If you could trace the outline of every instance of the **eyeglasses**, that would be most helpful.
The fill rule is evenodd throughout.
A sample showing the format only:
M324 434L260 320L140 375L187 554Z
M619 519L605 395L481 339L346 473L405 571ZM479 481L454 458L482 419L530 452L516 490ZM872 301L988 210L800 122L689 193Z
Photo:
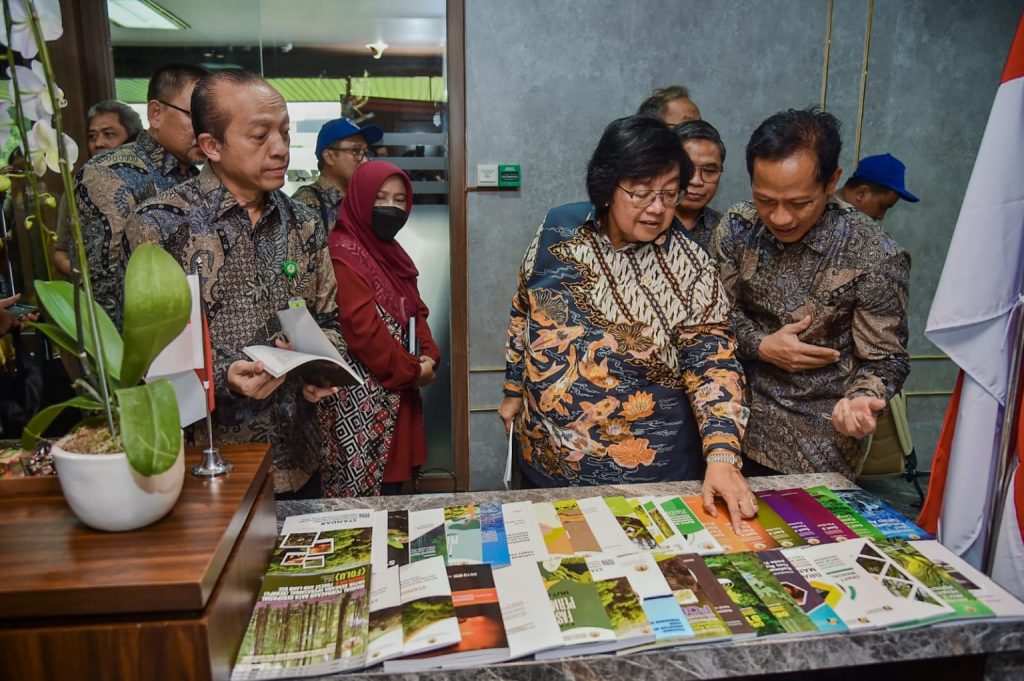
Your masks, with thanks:
M356 162L360 162L365 158L373 158L374 154L368 147L327 147L327 150L338 152L342 152L350 154Z
M163 100L156 100L160 103L168 107L176 110L186 115L191 119L191 111L187 109L180 107L170 103Z
M695 174L698 174L702 181L712 184L717 183L721 176L723 171L723 168L713 165L706 166L695 166Z
M616 186L631 198L633 206L639 209L646 208L653 204L656 197L660 198L664 206L669 207L673 207L677 205L683 193L681 190L664 190L660 191L650 190L645 190L631 191L627 190L620 185Z

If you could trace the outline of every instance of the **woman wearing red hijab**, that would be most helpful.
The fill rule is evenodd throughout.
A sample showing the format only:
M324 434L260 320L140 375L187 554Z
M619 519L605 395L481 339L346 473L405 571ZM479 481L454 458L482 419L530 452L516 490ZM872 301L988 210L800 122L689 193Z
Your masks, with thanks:
M336 397L321 401L320 418L325 435L325 455L320 467L324 497L365 496L398 491L427 457L419 387L431 383L440 356L427 324L428 310L417 289L418 271L409 255L394 238L409 216L413 199L411 183L404 171L385 161L370 161L359 166L353 175L337 221L328 241L338 288L339 318L352 360L365 379L364 386L342 389ZM409 326L414 317L416 353L409 353Z

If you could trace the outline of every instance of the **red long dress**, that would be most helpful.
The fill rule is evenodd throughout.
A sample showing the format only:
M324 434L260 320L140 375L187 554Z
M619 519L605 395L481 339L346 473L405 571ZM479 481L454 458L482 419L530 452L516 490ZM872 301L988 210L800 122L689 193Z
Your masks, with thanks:
M402 391L397 425L385 468L384 483L403 482L412 478L414 469L426 461L426 443L420 395L417 385L420 369L419 359L411 354L391 336L385 323L379 314L373 292L364 278L335 258L332 262L338 285L337 301L339 310L339 318L350 355L362 362L384 388ZM417 311L416 335L420 343L420 353L439 363L440 355L427 323L428 309L421 302ZM408 321L400 320L404 326Z

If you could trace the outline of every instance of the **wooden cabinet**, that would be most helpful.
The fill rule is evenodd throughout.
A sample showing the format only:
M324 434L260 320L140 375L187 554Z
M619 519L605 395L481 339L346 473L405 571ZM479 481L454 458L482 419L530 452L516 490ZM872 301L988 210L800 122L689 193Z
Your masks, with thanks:
M276 534L273 490L266 445L224 445L221 455L236 465L229 475L207 481L187 474L181 497L169 516L148 527L126 533L109 533L88 529L75 518L66 505L55 479L0 480L0 675L1 679L227 679L252 609ZM199 462L198 450L186 451L187 467Z

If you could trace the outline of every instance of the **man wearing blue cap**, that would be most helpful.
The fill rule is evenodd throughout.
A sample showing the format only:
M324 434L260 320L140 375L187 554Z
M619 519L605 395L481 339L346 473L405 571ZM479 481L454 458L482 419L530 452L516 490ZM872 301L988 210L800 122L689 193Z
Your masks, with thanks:
M889 209L893 207L900 198L912 203L918 202L919 198L907 190L905 184L905 165L891 154L868 156L861 159L854 174L849 178L839 192L839 198L848 203L875 220L881 221Z
M329 232L336 221L340 204L344 197L349 182L357 166L369 158L370 146L380 141L383 136L381 128L375 125L360 127L350 119L340 118L325 122L318 135L315 152L318 162L319 176L315 182L301 187L293 194L292 198L314 209L321 218Z

